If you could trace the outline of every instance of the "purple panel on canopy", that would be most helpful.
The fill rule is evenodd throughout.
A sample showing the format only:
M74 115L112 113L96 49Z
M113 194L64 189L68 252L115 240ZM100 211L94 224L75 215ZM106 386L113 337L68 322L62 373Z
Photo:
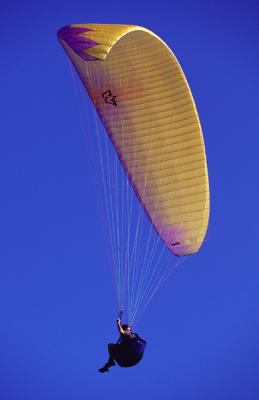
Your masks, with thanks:
M66 42L67 45L82 58L86 61L93 61L98 60L97 58L84 53L84 50L91 48L97 45L98 45L98 43L92 40L82 36L79 35L85 32L87 32L94 31L91 29L87 28L83 28L67 26L62 28L58 31L58 38Z

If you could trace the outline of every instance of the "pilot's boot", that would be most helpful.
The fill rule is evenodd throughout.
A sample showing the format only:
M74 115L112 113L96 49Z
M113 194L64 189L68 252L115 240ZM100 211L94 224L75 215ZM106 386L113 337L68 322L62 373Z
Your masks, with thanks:
M100 368L98 371L102 373L110 371L109 370L109 369L107 365L107 363L103 366L105 367Z
M103 366L105 367L100 368L98 371L102 373L107 372L108 372L110 367L115 366L116 364L113 359L109 359L107 363Z

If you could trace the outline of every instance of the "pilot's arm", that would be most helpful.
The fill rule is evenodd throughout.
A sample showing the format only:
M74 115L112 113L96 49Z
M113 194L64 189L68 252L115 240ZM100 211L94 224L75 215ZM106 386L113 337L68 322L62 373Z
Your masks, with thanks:
M116 324L117 322L117 327L120 334L122 335L126 332L122 329L121 323L121 320L119 319L117 319Z

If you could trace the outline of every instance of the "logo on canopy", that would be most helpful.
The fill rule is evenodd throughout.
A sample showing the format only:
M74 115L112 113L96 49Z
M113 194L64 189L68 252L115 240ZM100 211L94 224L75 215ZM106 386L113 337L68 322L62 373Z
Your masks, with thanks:
M104 99L105 103L115 105L113 106L117 106L117 103L115 99L116 99L116 96L113 96L110 90L105 91L102 95L102 96Z

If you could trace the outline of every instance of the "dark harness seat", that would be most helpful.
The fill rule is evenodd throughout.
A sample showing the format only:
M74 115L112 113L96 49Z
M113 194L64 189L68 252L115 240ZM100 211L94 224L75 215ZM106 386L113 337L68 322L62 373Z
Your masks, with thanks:
M112 351L112 356L118 365L122 367L130 367L137 364L141 360L143 356L146 345L146 341L141 338L136 334L132 332L132 338L125 340L119 339L117 343L113 346Z

